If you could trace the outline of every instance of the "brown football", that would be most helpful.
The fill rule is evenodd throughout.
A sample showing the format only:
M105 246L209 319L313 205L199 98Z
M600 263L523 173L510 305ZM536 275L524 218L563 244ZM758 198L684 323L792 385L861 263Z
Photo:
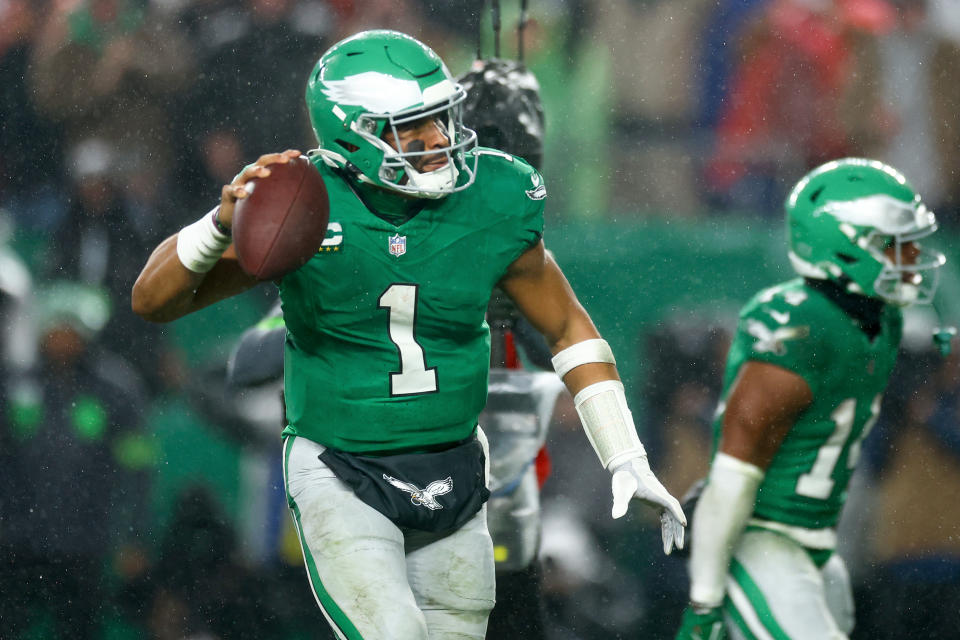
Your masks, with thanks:
M234 244L240 266L247 273L261 280L275 280L301 267L318 251L325 236L329 219L329 202L326 187L321 175L306 156L300 156L285 163L269 165L270 175L247 182L248 197L238 200L235 207L232 231Z

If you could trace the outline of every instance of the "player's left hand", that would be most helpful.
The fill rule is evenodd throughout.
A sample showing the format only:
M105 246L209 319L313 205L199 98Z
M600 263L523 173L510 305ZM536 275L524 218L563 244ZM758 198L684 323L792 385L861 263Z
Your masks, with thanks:
M613 502L612 515L616 520L626 513L630 499L635 498L658 510L660 515L664 553L669 555L674 548L681 549L684 544L684 528L687 522L679 502L667 491L650 469L646 456L642 455L622 463L612 470L613 474L612 481Z
M679 628L674 640L725 640L727 637L720 608L711 608L699 611L692 606L688 606L683 615L680 628Z

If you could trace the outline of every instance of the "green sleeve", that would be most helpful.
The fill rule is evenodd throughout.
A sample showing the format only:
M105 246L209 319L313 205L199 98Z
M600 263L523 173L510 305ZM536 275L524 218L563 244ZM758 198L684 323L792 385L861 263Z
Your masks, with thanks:
M523 227L525 232L529 234L530 239L528 247L534 245L542 238L544 226L544 210L547 193L543 178L539 172L523 160L518 159L518 163L524 169L523 176L523 191L524 195L523 206Z
M544 224L544 209L546 197L546 188L543 178L538 171L521 158L515 156L514 163L516 170L515 176L519 184L513 191L516 204L513 207L514 224L515 232L518 236L520 248L517 252L515 258L538 243L543 236Z

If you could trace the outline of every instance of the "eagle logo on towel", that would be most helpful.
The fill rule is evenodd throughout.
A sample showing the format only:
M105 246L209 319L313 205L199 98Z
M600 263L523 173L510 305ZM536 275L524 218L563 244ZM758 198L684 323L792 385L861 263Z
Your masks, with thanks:
M393 486L401 490L410 494L412 504L419 506L424 506L432 510L442 509L444 507L436 500L436 496L444 495L452 491L453 485L452 477L448 477L442 480L437 480L430 483L423 489L421 489L412 483L406 482L383 473L383 478Z

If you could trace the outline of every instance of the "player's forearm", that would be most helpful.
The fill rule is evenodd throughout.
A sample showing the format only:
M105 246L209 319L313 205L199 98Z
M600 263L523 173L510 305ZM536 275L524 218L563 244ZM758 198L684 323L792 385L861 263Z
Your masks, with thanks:
M582 365L572 370L563 377L563 381L573 397L587 387L598 382L606 380L620 380L615 364L597 362Z
M592 338L574 344L556 354L553 359L553 366L573 395L575 406L589 440L604 467L611 470L628 460L645 456L645 450L637 434L632 415L627 405L624 389L617 372L612 351L604 339Z
M154 251L134 284L131 297L133 311L144 319L155 322L169 322L191 312L195 295L206 274L192 272L182 264L177 254L177 235L173 235L162 242Z
M251 288L257 283L256 279L244 273L240 268L231 248L207 273L197 273L184 266L176 251L177 235L167 239L154 251L134 285L132 296L132 307L135 313L152 322L170 322Z
M134 285L132 296L132 307L135 313L148 320L156 322L169 322L252 287L258 281L241 270L232 249L229 223L225 226L219 215L222 207L217 207L164 241L155 249Z
M734 547L743 531L752 512L757 492L764 475L760 468L721 452L714 459L707 484L698 502L693 518L690 566L690 601L696 605L706 608L719 606L723 600L726 578Z

